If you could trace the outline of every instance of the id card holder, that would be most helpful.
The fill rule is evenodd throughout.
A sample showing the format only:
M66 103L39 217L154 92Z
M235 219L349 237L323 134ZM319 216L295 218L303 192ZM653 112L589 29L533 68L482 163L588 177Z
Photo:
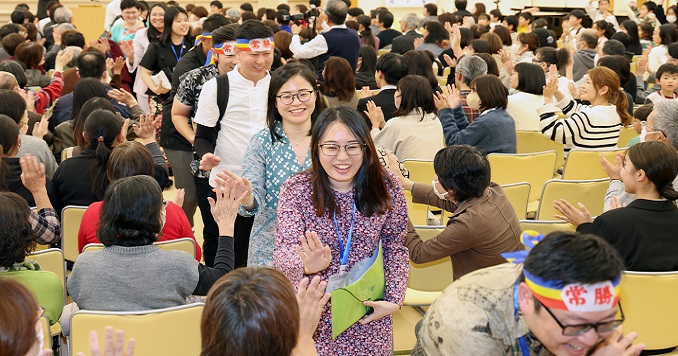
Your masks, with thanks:
M339 288L341 284L344 280L347 274L346 271L346 267L345 265L341 265L339 273L331 276L328 280L328 283L326 289L326 293L330 293L335 290Z

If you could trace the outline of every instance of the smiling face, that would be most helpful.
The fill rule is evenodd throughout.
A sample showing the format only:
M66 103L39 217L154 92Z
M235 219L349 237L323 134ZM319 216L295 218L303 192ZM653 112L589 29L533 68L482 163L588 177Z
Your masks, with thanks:
M620 176L623 183L625 192L632 194L636 194L637 175L638 171L633 165L628 155L625 155L624 159L622 162L622 167L620 171Z
M328 156L324 154L322 149L318 150L320 164L328 176L333 189L344 192L350 191L353 186L353 180L363 163L364 159L364 151L361 150L359 154L354 156L346 154L345 145L352 144L362 144L355 135L345 124L339 121L335 121L334 123L330 124L319 140L319 145L328 144L335 144L341 146L338 153L334 156Z
M162 7L158 6L157 6L150 10L150 24L157 30L161 32L164 28L164 17L165 11Z
M282 118L283 124L287 122L295 124L301 124L310 122L312 113L315 110L316 94L312 85L302 77L297 75L289 79L286 83L282 85L277 93L276 104L278 111ZM293 95L293 100L291 104L285 104L279 96L289 94ZM299 99L299 96L306 97L310 91L310 97L305 102Z
M218 57L217 57L219 73L222 74L229 72L234 69L234 68L238 62L237 58L234 54L232 55L217 54Z
M587 76L585 81L580 87L580 93L581 93L580 97L582 100L586 100L592 103L594 99L600 95L603 95L607 93L607 87L604 87L597 90L594 86L589 76Z
M128 25L135 25L138 20L140 14L139 10L135 7L131 7L124 10L122 10L122 17Z
M172 33L176 35L182 36L182 37L187 35L190 27L188 20L188 16L187 15L183 13L179 13L175 18L172 25Z
M274 59L273 50L256 52L252 51L242 51L236 48L236 56L240 65L240 74L244 76L247 80L256 81L264 78L270 69Z

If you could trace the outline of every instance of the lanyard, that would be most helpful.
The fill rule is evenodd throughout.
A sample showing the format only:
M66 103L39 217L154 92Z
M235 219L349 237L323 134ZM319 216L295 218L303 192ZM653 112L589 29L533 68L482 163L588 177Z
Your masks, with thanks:
M183 39L180 47L180 51L178 55L177 54L174 44L171 44L171 48L173 52L177 62L177 64L183 55L184 44L184 40Z
M517 321L519 310L518 293L520 281L519 281L515 284L514 291L514 316ZM521 336L518 340L521 351L522 356L528 356L530 355L529 348L528 348L526 336Z
M356 205L354 201L350 228L347 239L346 246L344 246L342 240L341 235L336 217L336 211L333 216L336 233L338 237L339 247L340 251L340 263L341 265L340 270L341 274L345 272L348 257L352 241L354 226L354 222L356 211Z

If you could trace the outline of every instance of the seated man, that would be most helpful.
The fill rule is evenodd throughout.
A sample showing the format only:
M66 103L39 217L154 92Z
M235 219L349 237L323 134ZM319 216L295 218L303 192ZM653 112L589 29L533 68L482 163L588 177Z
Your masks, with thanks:
M521 230L515 211L499 185L490 181L490 167L487 159L479 149L466 145L455 145L439 150L434 159L433 185L414 183L397 172L403 188L412 192L413 201L439 207L453 213L444 230L439 235L428 241L422 241L410 221L405 244L409 250L411 260L416 263L425 263L449 256L452 260L454 280L475 270L504 263L501 253L523 249L520 239ZM398 167L395 161L391 160L391 167Z
M451 284L433 304L416 328L418 340L412 355L611 355L638 355L643 348L643 344L630 346L637 335L634 331L623 337L620 326L625 316L618 317L621 273L625 267L616 251L603 240L595 236L555 231L539 242L541 236L534 238L528 245L538 242L524 259L524 265L504 264L477 271Z

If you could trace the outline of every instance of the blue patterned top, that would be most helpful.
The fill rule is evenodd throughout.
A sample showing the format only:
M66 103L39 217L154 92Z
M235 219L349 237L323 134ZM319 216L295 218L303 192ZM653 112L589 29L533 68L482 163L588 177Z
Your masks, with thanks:
M275 243L274 234L277 223L277 208L280 191L284 182L293 175L311 167L310 149L301 167L292 146L282 127L282 123L276 120L274 128L277 133L282 136L282 140L273 142L268 128L262 130L253 136L246 150L242 164L243 168L243 176L251 182L253 187L253 194L258 206L252 211L247 211L241 206L238 213L243 216L255 216L251 233L248 257L248 265L259 266L273 266L273 250Z

